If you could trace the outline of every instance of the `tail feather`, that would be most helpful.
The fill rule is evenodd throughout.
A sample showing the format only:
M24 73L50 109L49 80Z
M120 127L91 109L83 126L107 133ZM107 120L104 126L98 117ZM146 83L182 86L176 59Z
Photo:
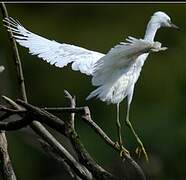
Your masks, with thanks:
M87 96L86 100L88 100L94 97L96 97L103 101L104 103L105 101L109 103L114 103L113 100L113 94L114 90L113 87L108 84L104 85L103 85L99 87L93 91Z

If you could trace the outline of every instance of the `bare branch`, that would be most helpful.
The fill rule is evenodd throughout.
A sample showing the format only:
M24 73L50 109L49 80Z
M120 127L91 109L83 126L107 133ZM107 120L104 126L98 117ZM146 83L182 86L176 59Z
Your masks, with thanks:
M73 156L53 137L46 129L44 126L40 125L41 124L35 121L35 123L38 123L37 126L33 125L32 127L35 132L45 141L51 146L60 157L64 158L66 163L77 173L77 175L83 179L90 180L92 179L92 175L91 174L85 167L75 160ZM15 102L7 97L6 98L7 102L8 102L13 106L20 109L17 110L27 110L28 116L30 120L34 118L35 117L39 120L53 128L57 130L61 133L65 134L62 130L61 128L63 128L64 124L62 120L46 111L39 108L33 106L21 100L18 100ZM4 96L3 96L4 98L6 97ZM56 125L57 122L57 127Z
M0 162L1 160L0 165L0 173L3 179L4 180L16 180L16 177L13 169L11 163L10 158L8 152L8 146L5 134L6 133L0 132Z
M81 178L74 173L70 167L65 161L63 157L62 159L58 154L57 155L54 149L47 143L41 139L39 140L43 148L46 150L47 154L51 155L55 160L56 158L56 160L62 167L72 178L77 180L81 180Z
M107 135L96 123L92 120L90 111L88 107L83 107L82 109L84 112L84 114L82 114L82 119L100 136L106 143L117 151L118 151L119 153L120 149ZM124 165L126 162L128 167L129 166L133 167L134 170L136 175L135 177L138 177L139 180L141 179L144 180L146 179L144 174L140 166L135 162L133 158L131 158L128 154L128 156L126 155L123 160ZM57 112L63 112L64 109L62 108L58 108L57 107ZM56 108L50 108L53 109L55 113L55 110ZM74 113L73 109L70 110ZM79 112L78 109L75 112ZM80 111L81 113L81 108ZM70 112L69 110L68 112Z
M102 129L92 120L90 111L88 107L86 107L85 112L85 113L82 117L82 118L84 121L85 122L92 128L93 128L96 133L109 145L116 150L119 151L120 149L117 145L116 147L116 143L112 141Z
M5 133L2 133L1 131L0 136L0 161L1 159L0 168L0 173L3 179L6 180L16 180L16 178L11 162L8 152L8 146L6 138ZM3 3L1 3L0 6L3 16L3 17L7 17L8 15L5 4ZM12 36L12 34L8 34L10 35L11 38ZM15 42L14 43L15 45Z
M22 106L24 110L24 111L7 109L2 107L3 110L9 111L17 113L21 113L22 116L25 111L25 118L25 119L20 120L23 121L23 125L28 123L32 120L31 119L35 118L39 121L44 123L63 134L68 136L69 137L74 148L75 149L81 163L82 163L92 172L95 177L102 179L115 179L115 178L97 164L91 157L86 150L83 145L80 141L78 135L72 127L74 126L64 126L64 122L59 118L49 113L44 110L29 104L21 100L17 100L16 102L13 101L6 97L6 99L8 99L9 104L10 102L14 104L19 103L17 106L21 107ZM119 149L115 144L103 131L91 118L90 112L88 108L86 108L86 113L83 117L86 123L88 123L96 132L98 134L113 148L115 148L115 150L119 151ZM123 161L123 165L125 166L132 167L134 172L138 178L140 180L140 179L144 180L145 178L143 172L139 166L130 156L126 156L124 160ZM14 122L10 122L9 121L10 125L6 127L6 128L11 130L11 125L13 126L16 121L12 121ZM71 128L71 130L65 130L64 127L67 128ZM5 126L3 126L0 122L0 129ZM31 118L29 122L27 118ZM21 127L18 125L14 126L17 127ZM68 134L66 134L66 132L71 132Z
M17 100L16 102L20 105L24 107L24 108L28 110L29 115L27 115L33 119L38 119L36 120L42 123L45 123L46 124L52 128L53 128L64 135L65 135L64 130L64 123L61 119L46 111L34 106L27 103L21 100Z
M17 110L8 108L4 106L0 105L0 111L3 112L9 113L12 114L19 114L27 112L24 110Z
M47 107L41 108L51 113L77 113L81 115L84 115L86 111L84 110L86 110L86 106L84 107L77 107L73 108L69 107Z
M32 119L28 117L25 117L21 119L8 122L0 122L0 130L13 131L18 130L22 128L24 128L29 125L32 121Z
M47 132L46 134L46 130L42 125L41 128L38 132L38 127L35 129L34 129L38 135L52 147L54 147L53 148L57 154L61 156L65 161L77 174L77 175L83 179L88 180L92 180L92 176L90 172L83 166L78 162L75 159L58 141L51 135L49 136Z
M70 116L69 122L68 120L65 124L67 127L65 129L67 134L70 134L71 132L74 128L74 123L75 113L71 113ZM73 98L71 95L67 90L64 90L65 97L69 99L70 103L70 107L73 108L75 108L76 104L75 99L75 95Z
M2 112L6 112L1 116L0 117L0 121L2 121L7 119L11 116L15 114L21 114L26 112L24 111L22 111L8 108L4 106L0 105L0 111ZM4 128L3 130L5 130Z
M85 122L92 128L94 129L94 130L106 143L117 151L120 152L120 148L116 145L116 143L112 141L102 129L92 120L90 111L88 107L85 110L85 115L83 116L82 117ZM130 155L126 154L124 158L123 156L123 164L126 164L134 169L135 174L135 178L137 177L138 180L145 180L146 178L144 174L142 169L141 168L134 160Z
M71 129L67 131L70 132L68 135L73 146L78 156L80 162L85 165L97 180L116 180L117 178L115 177L100 166L97 164L86 150L82 143L81 142L78 135L75 130L74 127L74 115L72 112L71 117L71 123L66 127ZM71 106L71 107L75 108L75 98L71 96L69 92L65 90L65 94L68 99L70 100Z
M10 40L11 40L11 44L13 55L14 58L13 58L16 69L17 75L18 84L19 86L18 85L19 91L18 91L20 94L20 98L25 99L23 100L27 101L27 99L25 87L24 78L22 68L22 66L18 50L15 39L13 37L12 31L10 31L8 32L9 36ZM2 15L3 13L3 18L9 17L8 12L4 3L2 1L0 8L1 6ZM9 24L8 25L9 27Z

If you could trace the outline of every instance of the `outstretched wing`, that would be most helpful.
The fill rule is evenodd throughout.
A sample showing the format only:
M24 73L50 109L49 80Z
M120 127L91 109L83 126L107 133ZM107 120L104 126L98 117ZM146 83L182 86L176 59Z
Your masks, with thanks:
M161 48L161 43L148 41L142 39L138 39L131 37L125 40L129 41L123 44L123 42L113 48L103 57L96 62L94 68L92 80L92 84L99 87L90 93L88 97L86 98L87 100L91 98L96 96L102 100L107 102L116 103L121 102L123 98L130 94L130 89L136 81L138 79L142 66L150 51L157 52L162 50L166 50L166 48Z
M153 42L142 39L138 39L129 36L126 40L128 42L122 42L114 47L110 49L110 51L104 56L97 61L94 66L93 72L93 76L92 81L93 85L98 86L104 83L111 75L113 73L117 71L122 69L122 73L127 73L132 64L133 64L137 61L137 57L145 53L149 53L150 51L157 52L161 50L166 50L163 48L161 48L161 43L157 42Z
M20 45L29 49L29 53L33 54L31 55L36 55L49 63L58 67L62 68L68 64L68 63L72 63L72 69L74 70L78 70L82 73L84 73L88 75L91 75L93 71L93 66L100 58L104 56L104 54L97 52L88 50L84 48L68 44L62 43L62 44L57 42L53 40L49 40L33 33L24 28L20 23L13 19L14 18L9 17L4 19L5 26L8 28L8 31L12 31L13 35L16 40Z

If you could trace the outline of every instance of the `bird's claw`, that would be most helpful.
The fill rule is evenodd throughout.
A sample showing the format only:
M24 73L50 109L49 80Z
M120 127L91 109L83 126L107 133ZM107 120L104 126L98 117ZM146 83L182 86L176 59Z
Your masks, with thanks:
M130 156L130 152L122 145L121 145L117 142L116 141L115 146L119 151L120 158L121 157L126 156Z
M125 146L121 146L120 153L120 157L129 156L130 156L130 152L125 148L123 147Z
M138 146L135 151L135 152L138 156L139 159L141 156L142 149Z
M148 156L144 148L145 147L140 147L138 146L135 151L135 152L138 156L139 159L143 153L144 157L145 155L145 159L148 163L149 159Z

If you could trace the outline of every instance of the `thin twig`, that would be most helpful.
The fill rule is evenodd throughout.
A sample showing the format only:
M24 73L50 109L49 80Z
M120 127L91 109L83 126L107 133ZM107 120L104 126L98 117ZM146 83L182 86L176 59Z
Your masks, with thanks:
M18 92L20 92L20 98L25 100L26 102L27 100L27 99L25 87L24 78L22 68L22 66L18 50L15 39L13 38L13 34L11 30L7 33L9 34L10 41L11 39L11 44L13 55L14 58L13 58L16 68L18 84L19 85L18 88L20 88ZM9 17L8 12L4 3L2 1L0 8L1 6L1 10L2 12L3 18ZM8 25L9 27L9 24Z
M70 116L69 122L68 120L65 124L67 127L64 129L66 129L66 133L69 134L72 132L70 131L74 129L74 125L75 113L71 113ZM76 104L75 100L75 96L72 97L70 93L66 90L64 90L64 94L66 98L68 98L70 102L70 106L71 108L75 108Z
M104 131L92 120L90 111L88 107L86 107L85 112L85 113L82 117L82 118L84 121L85 122L93 129L94 129L95 132L109 145L116 150L119 151L120 149L117 145L116 147L116 143L112 141Z
M77 113L81 115L84 115L85 114L85 110L86 106L84 107L77 107L73 108L69 107L45 107L40 109L43 109L51 113Z

